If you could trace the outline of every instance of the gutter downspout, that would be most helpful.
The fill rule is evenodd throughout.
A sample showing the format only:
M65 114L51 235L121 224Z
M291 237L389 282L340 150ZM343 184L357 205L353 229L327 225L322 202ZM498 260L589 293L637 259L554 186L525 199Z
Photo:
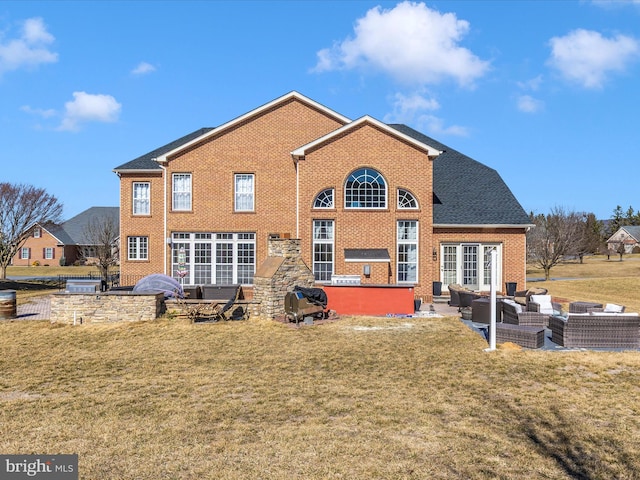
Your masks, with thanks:
M299 162L296 158L295 162L296 174L296 238L300 239L299 228Z
M163 171L163 274L167 275L167 244L168 246L167 237L167 173L167 168L159 164L160 167Z

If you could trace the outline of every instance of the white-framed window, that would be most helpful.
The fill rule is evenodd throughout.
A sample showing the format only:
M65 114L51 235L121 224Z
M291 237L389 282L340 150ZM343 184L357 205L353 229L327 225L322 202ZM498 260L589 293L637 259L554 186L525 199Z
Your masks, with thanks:
M345 208L349 209L353 208L368 209L383 209L387 208L387 189L386 182L382 175L376 170L369 168L361 168L350 174L345 184Z
M334 220L313 220L313 272L316 281L323 282L330 282L334 271Z
M397 208L400 209L418 209L418 204L417 200L413 194L407 190L400 188L398 189Z
M36 238L41 238L41 228L39 227L35 227L33 231L33 237Z
M255 233L202 233L174 232L172 236L172 275L176 278L180 278L179 271L179 252L182 247L185 253L185 263L184 284L216 284L220 285L241 284L248 285L253 283L253 276L255 272L256 260Z
M254 174L235 174L235 211L242 212L254 212L254 199L255 195L254 186Z
M47 260L49 260L54 259L55 251L53 247L45 247L43 250L43 258Z
M320 209L329 209L334 208L334 188L329 188L320 192L316 197L314 201L313 208Z
M188 173L174 173L172 176L172 209L175 211L192 211L192 175Z
M417 283L418 275L418 222L414 220L401 220L397 222L397 279L398 283Z
M498 254L496 267L497 279L501 278L502 272L502 245L497 243L486 243L462 242L460 243L450 243L442 244L440 250L440 267L442 274L443 287L445 288L450 284L459 284L472 290L491 290L491 250L496 249Z
M128 238L128 260L148 260L148 236L132 236Z
M150 182L133 182L133 215L150 215Z
M20 253L20 258L23 260L28 260L30 257L30 248L28 247L22 247Z

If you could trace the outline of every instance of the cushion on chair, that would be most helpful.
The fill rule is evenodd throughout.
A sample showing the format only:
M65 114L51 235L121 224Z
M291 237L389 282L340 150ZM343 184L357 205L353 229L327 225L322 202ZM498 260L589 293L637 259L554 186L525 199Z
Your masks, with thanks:
M539 313L552 314L554 313L553 305L551 299L551 295L530 295L530 301L535 303L539 305Z
M513 306L514 310L515 308L516 313L522 313L522 305L510 299L503 299L502 301L507 304Z
M621 313L624 311L624 307L620 305L614 304L608 304L610 303L606 304L603 311L606 313Z

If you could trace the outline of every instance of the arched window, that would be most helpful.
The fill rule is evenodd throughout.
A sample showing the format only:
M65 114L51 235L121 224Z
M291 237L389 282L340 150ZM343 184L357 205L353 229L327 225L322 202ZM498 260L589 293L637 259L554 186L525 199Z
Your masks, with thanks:
M406 190L399 187L398 192L398 200L397 209L417 209L418 205L417 201L413 194Z
M320 192L316 197L314 201L313 208L323 209L334 208L334 188L329 188Z
M354 172L349 176L345 185L345 208L359 208L378 209L387 207L386 194L386 182L380 173L373 169L369 168L363 168Z

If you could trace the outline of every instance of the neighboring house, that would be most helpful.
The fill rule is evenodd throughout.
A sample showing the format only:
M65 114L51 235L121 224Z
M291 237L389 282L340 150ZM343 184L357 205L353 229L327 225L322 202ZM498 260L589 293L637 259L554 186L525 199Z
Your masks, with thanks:
M635 247L640 247L640 226L622 226L606 241L608 250L613 252L617 252L621 242L623 243L625 249L624 253L628 254L632 253Z
M155 272L176 276L182 247L187 270L186 284L241 284L251 287L255 269L266 259L268 237L300 238L303 257L319 284L330 283L333 275L359 275L362 283L415 285L415 294L430 299L434 282L455 283L486 292L490 287L490 250L498 249L498 286L508 281L524 286L526 269L525 232L531 226L529 217L496 171L406 126L385 124L367 115L354 121L294 91L216 128L204 128L113 169L120 178L120 222L124 253L121 259L121 282L132 284L142 276Z
M90 259L93 255L95 247L85 238L87 225L95 219L109 218L114 220L119 229L119 207L92 207L59 225L43 225L37 224L30 228L30 236L17 254L13 258L12 265L19 266L25 266L32 265L36 262L41 265L72 265L77 261Z

